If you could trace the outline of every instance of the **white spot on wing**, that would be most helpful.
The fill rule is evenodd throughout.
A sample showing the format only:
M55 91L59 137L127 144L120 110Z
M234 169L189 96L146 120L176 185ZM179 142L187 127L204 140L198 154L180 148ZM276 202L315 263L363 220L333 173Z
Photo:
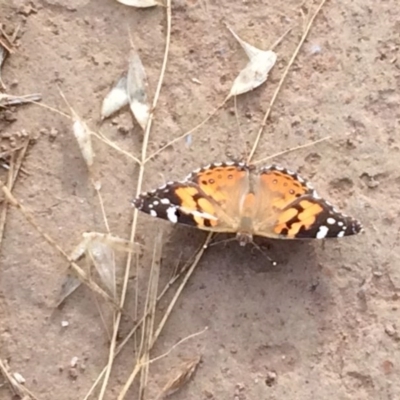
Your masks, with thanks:
M193 216L207 219L212 220L217 220L217 218L216 217L212 215L207 213L194 210L195 211L186 212L189 214L193 215ZM185 210L183 207L182 210L183 211L185 212Z
M321 198L315 190L313 190L312 195L315 199L321 199Z
M306 187L310 189L313 189L313 185L309 182L306 182Z
M164 199L160 199L161 204L168 205L166 204L170 204L170 200L167 198L162 198Z
M155 210L150 210L150 213L149 214L153 217L157 217L157 214Z
M346 231L341 231L337 234L337 238L338 236L339 238L344 236L345 232Z
M283 167L276 165L275 164L274 168L279 171L283 171L285 169Z
M176 207L170 207L165 211L167 212L167 216L170 222L175 223L179 222L176 214Z
M336 220L335 219L330 217L330 218L327 219L327 223L331 225L335 224L336 222Z
M339 226L343 226L344 224L342 221L338 221L338 224Z
M325 238L328 232L329 232L329 228L323 225L319 227L319 231L317 232L316 237L317 239L321 239Z

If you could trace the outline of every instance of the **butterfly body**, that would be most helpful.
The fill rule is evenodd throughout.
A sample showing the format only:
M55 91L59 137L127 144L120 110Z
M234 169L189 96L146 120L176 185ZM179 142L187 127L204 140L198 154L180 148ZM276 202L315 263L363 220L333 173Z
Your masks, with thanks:
M142 194L132 202L138 209L155 217L194 226L204 230L216 232L235 233L241 246L252 241L253 235L283 239L300 239L340 237L356 234L363 229L358 221L339 212L328 202L320 197L309 182L305 181L296 173L276 165L265 167L257 171L254 167L243 163L233 162L231 163L216 163L199 169L193 172L180 182L171 182L153 191Z

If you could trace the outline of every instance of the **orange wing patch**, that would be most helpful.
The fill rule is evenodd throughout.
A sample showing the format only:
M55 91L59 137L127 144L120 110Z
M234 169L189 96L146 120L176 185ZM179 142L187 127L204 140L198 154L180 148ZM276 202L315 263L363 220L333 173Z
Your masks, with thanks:
M278 194L278 197L272 199L272 206L280 210L285 208L295 200L303 195L310 193L313 189L307 185L305 181L299 179L298 175L285 170L277 170L276 167L270 167L262 171L260 178L263 184L267 186L270 191Z
M321 214L325 209L320 204L306 200L302 200L297 203L283 212L279 217L277 225L273 228L276 234L284 235L290 238L294 238L299 232L302 227L307 230L316 223L317 216Z
M237 185L237 182L244 178L247 172L245 167L225 165L223 166L212 166L208 169L204 169L190 176L189 180L196 183L202 191L219 203L223 203L230 199L228 194L230 190Z

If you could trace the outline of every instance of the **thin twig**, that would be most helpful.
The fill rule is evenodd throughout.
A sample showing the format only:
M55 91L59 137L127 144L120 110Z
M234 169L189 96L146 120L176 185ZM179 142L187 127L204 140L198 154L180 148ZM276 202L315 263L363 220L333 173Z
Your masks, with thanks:
M167 356L174 350L179 346L185 342L204 333L204 332L208 330L208 329L207 325L204 329L198 332L191 334L184 338L180 340L169 349L168 351L161 355L149 360L149 363L153 363L160 360L161 359L166 357Z
M255 165L266 161L274 158L291 152L294 151L313 146L319 143L330 139L331 137L332 136L328 136L323 138L322 138L306 144L297 146L280 152L274 154L265 158L253 162L251 163Z
M139 159L128 152L122 149L117 145L109 139L102 133L100 132L98 133L94 131L90 131L91 134L98 139L110 147L135 161L137 164L141 165L142 162Z
M5 226L7 217L8 203L7 201L3 202L3 206L0 217L0 248L1 246L4 234ZM7 178L7 187L9 191L11 191L13 186L14 171L15 165L15 153L12 153L10 157L10 167L8 171Z
M156 342L178 299L180 295L194 271L198 264L212 236L211 232L207 236L203 246L197 254L195 258L193 263L187 272L179 287L175 293L173 298L170 303L166 311L153 336L152 341L150 344L149 350L153 347ZM136 364L134 369L132 372L128 382L124 386L118 397L118 400L122 400L124 399L129 388L136 376L140 371L142 367L144 362L143 356Z
M93 185L97 193L101 210L104 222L107 232L107 233L111 233L107 217L104 206L104 202L101 193L100 188L96 182L92 182Z
M167 28L166 41L163 62L158 83L154 97L152 107L144 134L141 157L142 162L140 166L137 187L137 196L141 191L145 166L145 160L147 156L147 150L154 113L156 108L163 83L168 59L171 36L172 13L171 12L171 0L167 0L166 12L167 16ZM109 356L104 379L98 400L103 400L108 383L115 355L117 337L122 314L118 312L115 319L113 334L109 350ZM127 259L125 270L123 285L121 293L120 304L121 308L123 308L125 301L129 279L132 260L132 254L129 252ZM138 215L138 210L134 209L131 228L130 241L133 242L136 234L137 221Z
M289 72L297 56L309 33L311 29L313 23L318 14L322 8L326 1L327 0L322 0L315 12L312 16L302 36L300 41L295 50L282 76L271 100L268 108L265 114L260 128L258 132L254 143L252 149L248 158L248 163L250 163L256 151L266 124L266 122L270 115L273 106L279 94Z
M160 153L167 148L171 146L175 143L183 139L193 133L201 127L211 119L226 103L228 99L227 97L223 102L212 111L207 117L194 127L185 133L174 139L170 141L170 142L163 146L152 154L147 157L144 162L146 163Z

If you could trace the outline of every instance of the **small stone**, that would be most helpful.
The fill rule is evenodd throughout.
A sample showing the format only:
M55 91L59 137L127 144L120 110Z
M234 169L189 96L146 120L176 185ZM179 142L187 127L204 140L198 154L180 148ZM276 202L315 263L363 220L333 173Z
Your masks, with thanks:
M14 113L10 110L6 110L4 113L4 117L5 121L10 122L14 122L18 119L17 118Z
M266 376L265 381L266 385L270 387L275 384L277 379L277 375L276 373L272 371L268 371Z
M385 332L388 336L392 337L396 335L397 331L395 325L390 323L385 325Z
M298 116L294 116L292 119L291 126L294 127L300 125L301 121L300 117Z
M77 366L78 360L78 356L77 358L76 356L72 358L70 364L71 367L74 368Z
M53 128L51 128L50 131L49 135L49 139L50 141L54 141L58 135L58 133L59 133L57 129Z
M69 322L67 321L61 321L61 326L64 327L68 327L69 326Z
M125 136L126 135L129 133L129 128L128 128L124 126L119 126L118 129L118 133L119 133Z
M41 133L39 134L46 135L49 133L48 129L44 128L41 128L39 132Z

